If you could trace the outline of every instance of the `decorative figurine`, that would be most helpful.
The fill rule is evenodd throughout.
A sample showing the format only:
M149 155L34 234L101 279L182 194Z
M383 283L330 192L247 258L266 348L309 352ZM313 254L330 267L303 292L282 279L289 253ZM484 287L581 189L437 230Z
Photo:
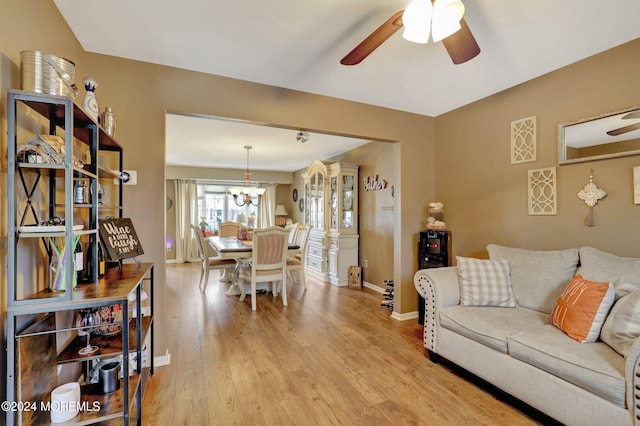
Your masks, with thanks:
M91 77L85 77L83 81L86 93L82 106L86 113L97 122L99 121L99 111L98 104L94 92L98 85L96 81Z
M430 202L429 204L426 228L433 230L442 230L446 229L446 225L444 219L443 204L440 202Z

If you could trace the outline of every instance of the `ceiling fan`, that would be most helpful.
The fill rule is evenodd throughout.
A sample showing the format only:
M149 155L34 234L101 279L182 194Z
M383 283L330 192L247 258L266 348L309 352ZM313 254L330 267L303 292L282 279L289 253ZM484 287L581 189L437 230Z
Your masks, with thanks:
M606 133L611 136L616 136L636 130L640 129L640 122L625 126L615 129L607 131ZM640 110L636 110L629 113L621 117L621 119L636 119L640 118Z
M418 43L427 43L430 32L434 42L442 41L454 64L461 64L475 57L480 53L480 49L463 16L464 12L464 6L460 0L429 0L413 0L404 11L400 11L396 13L366 38L339 62L344 65L356 65L363 60L404 25L403 38Z

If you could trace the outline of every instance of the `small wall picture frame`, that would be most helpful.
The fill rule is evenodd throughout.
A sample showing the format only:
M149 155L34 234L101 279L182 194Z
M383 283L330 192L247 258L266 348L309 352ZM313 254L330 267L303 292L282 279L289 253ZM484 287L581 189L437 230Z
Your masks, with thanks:
M639 205L640 205L640 166L637 166L633 168L633 178L634 200L634 204Z
M298 192L297 188L294 188L292 194L292 196L293 202L297 202L298 198Z

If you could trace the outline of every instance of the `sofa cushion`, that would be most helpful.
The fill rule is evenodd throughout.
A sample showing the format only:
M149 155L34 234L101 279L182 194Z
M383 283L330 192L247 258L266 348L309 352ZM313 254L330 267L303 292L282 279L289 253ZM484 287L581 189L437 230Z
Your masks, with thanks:
M491 243L487 248L490 259L506 259L510 262L511 279L514 296L518 305L527 308L549 313L554 309L557 300L567 284L574 277L578 263L578 249L543 251L537 251L499 246Z
M589 391L621 407L625 407L625 359L604 343L600 342L588 344L582 344L568 337L561 331L550 324L521 331L512 335L508 339L509 352L511 356L543 370Z
M440 312L440 325L443 327L500 352L507 353L507 336L524 329L534 327L548 323L548 315L537 311L523 308L506 309L498 307L469 307L457 305L444 308Z
M556 306L550 315L550 323L557 327L573 339L583 343L592 343L597 340L608 313L614 303L615 293L613 285L608 282L595 282L584 279L581 275L576 275L566 288L558 300Z
M460 291L460 304L464 306L484 306L515 307L516 305L512 290L509 271L509 262L503 259L497 260L483 260L456 256L458 271Z
M635 341L640 335L640 289L622 297L615 303L605 321L600 334L601 340L607 344L620 354L626 357Z
M611 281L616 289L616 297L621 297L633 290L640 289L640 259L636 258L622 257L607 253L591 247L582 247L579 249L580 261L580 266L577 272L587 279L597 281Z

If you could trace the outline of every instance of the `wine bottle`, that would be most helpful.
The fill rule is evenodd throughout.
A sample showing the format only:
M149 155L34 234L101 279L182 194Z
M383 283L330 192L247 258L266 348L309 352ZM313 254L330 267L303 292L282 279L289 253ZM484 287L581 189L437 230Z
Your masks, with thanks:
M99 277L103 277L105 273L106 265L104 253L102 247L102 245L99 240L97 243L98 245L98 275Z
M75 258L75 265L77 277L77 283L83 282L84 260L84 256L82 244L79 240L76 245L74 250Z

